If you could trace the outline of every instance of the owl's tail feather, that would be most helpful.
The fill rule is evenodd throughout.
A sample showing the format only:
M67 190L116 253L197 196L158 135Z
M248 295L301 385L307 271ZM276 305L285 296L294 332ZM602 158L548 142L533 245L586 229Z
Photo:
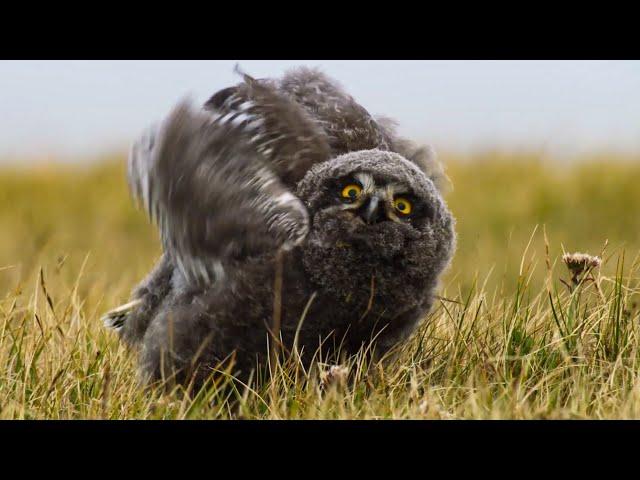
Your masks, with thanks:
M101 318L105 327L116 330L117 331L121 329L126 321L128 316L136 307L142 303L142 299L137 299L106 312Z

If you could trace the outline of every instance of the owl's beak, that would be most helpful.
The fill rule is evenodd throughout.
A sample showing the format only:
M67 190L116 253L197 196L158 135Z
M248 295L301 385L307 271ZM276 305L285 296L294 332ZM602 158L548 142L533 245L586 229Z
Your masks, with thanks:
M372 195L368 200L366 204L361 207L360 214L363 219L369 224L374 223L381 220L380 217L379 207L380 199L377 195Z

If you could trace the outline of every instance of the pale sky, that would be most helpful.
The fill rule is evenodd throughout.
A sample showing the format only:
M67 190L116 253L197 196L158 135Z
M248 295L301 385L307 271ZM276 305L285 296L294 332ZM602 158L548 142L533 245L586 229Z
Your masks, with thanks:
M341 83L370 113L393 117L399 122L401 133L433 145L435 149L466 152L479 148L543 148L552 154L579 154L609 149L635 153L640 152L640 61L265 61L0 61L0 160L22 162L43 158L85 160L119 150L124 150L145 126L163 117L178 100L188 95L202 103L214 92L239 81L233 70L236 63L254 77L278 77L288 68L299 65L318 66Z

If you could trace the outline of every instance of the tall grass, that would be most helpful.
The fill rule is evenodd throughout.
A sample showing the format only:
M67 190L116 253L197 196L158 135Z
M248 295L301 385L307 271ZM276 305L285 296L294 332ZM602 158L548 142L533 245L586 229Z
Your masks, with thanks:
M259 387L238 388L223 376L200 391L188 395L141 389L135 382L135 355L102 328L99 318L104 311L127 299L131 287L144 275L160 252L154 228L129 204L121 158L84 168L55 167L0 172L0 355L0 418L640 418L639 338L640 304L640 215L634 212L640 204L640 163L601 160L553 168L532 158L493 155L468 161L450 156L446 161L455 187L447 199L458 220L459 252L443 283L441 298L413 338L379 364L367 364L366 355L347 360L349 380L327 378L325 365L304 372L294 364L272 366L272 380ZM602 254L604 264L593 272L594 280L571 286L570 274L561 261L563 249Z

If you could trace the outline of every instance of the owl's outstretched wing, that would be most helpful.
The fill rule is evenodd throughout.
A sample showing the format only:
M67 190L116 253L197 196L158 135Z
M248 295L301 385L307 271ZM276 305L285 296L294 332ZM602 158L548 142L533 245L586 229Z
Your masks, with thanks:
M325 131L302 107L278 90L273 81L255 79L243 73L244 81L236 86L223 89L212 96L205 104L205 109L217 115L238 115L260 120L256 134L252 141L256 149L267 161L278 177L292 189L314 164L328 159L331 155L328 136Z
M162 124L146 132L132 148L128 168L129 182L132 193L145 207L150 217L158 226L164 248L191 286L204 286L223 276L225 263L293 246L304 238L308 229L308 216L303 204L290 190L283 179L300 177L312 163L325 159L329 150L321 135L316 135L313 124L301 113L267 89L257 88L248 84L244 97L229 95L225 104L209 113L192 107L188 102L180 103Z
M354 151L375 149L390 150L390 141L385 130L381 128L367 110L355 101L353 97L347 94L337 82L329 78L319 70L305 67L299 67L288 72L279 83L279 89L306 110L323 129L327 134L332 151L336 155Z
M398 135L395 122L385 117L374 117L341 88L339 84L325 75L320 70L304 67L299 67L288 72L279 83L279 89L303 107L326 132L331 149L336 155L354 151L376 149L398 152L419 167L435 184L441 191L450 188L450 182L444 171L442 164L438 161L433 150L429 147L417 144Z

